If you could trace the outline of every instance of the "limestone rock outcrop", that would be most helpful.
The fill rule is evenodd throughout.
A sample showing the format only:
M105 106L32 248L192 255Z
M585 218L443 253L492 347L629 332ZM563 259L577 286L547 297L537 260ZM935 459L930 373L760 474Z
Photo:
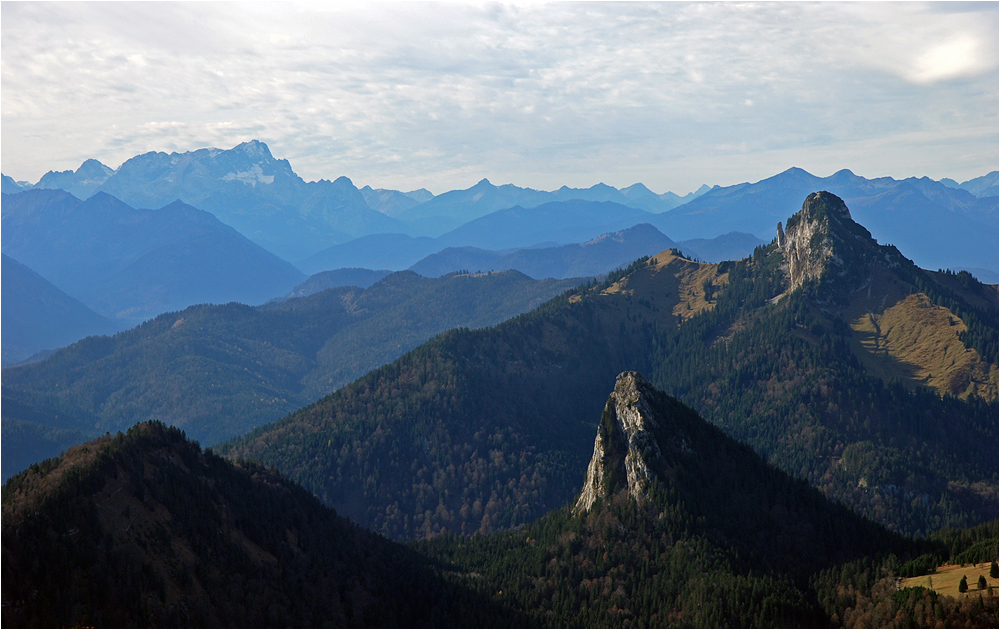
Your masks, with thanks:
M617 377L615 387L606 404L595 443L594 453L588 468L583 488L575 506L577 512L588 510L597 499L625 490L638 502L645 499L657 465L663 457L654 432L658 422L651 403L660 393L637 372L624 372Z
M800 211L788 219L784 229L778 223L776 244L784 259L782 267L787 271L789 281L788 292L794 291L810 280L829 280L844 279L848 288L852 289L867 276L872 263L877 263L893 269L906 261L893 246L880 246L872 237L869 231L852 219L850 212L843 200L829 192L819 191L807 196Z

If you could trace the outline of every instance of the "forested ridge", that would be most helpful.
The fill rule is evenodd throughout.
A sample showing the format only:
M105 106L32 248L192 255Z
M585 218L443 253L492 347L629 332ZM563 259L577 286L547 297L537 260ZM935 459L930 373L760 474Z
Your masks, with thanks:
M257 463L227 461L185 439L183 432L154 421L68 450L62 458L46 460L13 477L2 487L4 627L85 625L132 626L573 627L695 626L710 627L934 626L991 627L997 624L997 602L992 592L956 599L919 588L896 588L903 567L929 556L976 562L996 554L996 522L969 530L947 530L922 541L902 537L826 499L819 491L767 464L751 449L725 436L680 402L659 393L650 401L658 419L654 434L663 460L645 498L639 502L623 490L599 499L588 511L576 512L566 505L517 530L468 536L443 535L405 547L368 532L342 518L302 488Z
M776 243L760 248L749 259L711 266L685 261L674 252L639 261L599 285L588 284L522 316L487 330L448 332L313 405L222 446L232 456L258 458L278 468L365 525L392 537L423 537L443 532L466 533L521 524L569 501L579 483L575 473L587 456L603 383L626 368L644 371L655 385L687 402L704 416L790 474L805 479L831 497L899 532L922 535L946 526L966 527L997 517L997 401L942 395L914 381L886 380L870 373L859 358L856 334L841 313L859 291L857 284L881 273L897 294L918 293L913 273L927 284L942 284L939 296L948 296L995 336L997 324L968 294L996 291L972 281L967 290L944 287L937 275L919 270L892 248L877 245L862 227L852 223L825 228L846 273L806 281L801 288L789 292L787 264Z
M635 498L623 479L611 484L588 510L562 508L517 531L469 537L441 536L414 547L455 567L454 580L524 612L539 626L608 627L684 626L711 627L819 627L863 620L868 626L894 626L898 614L915 625L926 626L922 591L895 588L901 564L942 550L950 540L954 555L968 555L992 539L994 555L996 526L951 532L940 538L917 540L901 537L823 497L820 492L765 463L756 453L704 422L692 409L661 393L647 391L635 408L651 412L647 423L655 443L629 441L624 451L602 451L602 461L612 469L631 458L645 458L655 475L647 495ZM959 601L934 594L929 626L943 620L952 625L986 627L997 622L997 600L988 592L984 600Z
M822 288L811 284L774 305L766 304L769 297L780 293L780 274L776 253L763 247L751 258L734 264L729 274L729 288L719 296L716 308L657 338L650 381L691 404L730 435L748 443L782 469L810 481L829 495L901 531L926 533L948 525L970 525L995 516L997 465L996 429L997 404L974 397L963 400L899 382L886 382L865 372L849 346L850 330L844 320L818 306Z
M298 299L254 307L237 304L193 306L182 311L163 314L135 328L111 337L89 337L37 363L3 370L4 426L17 424L27 439L4 441L4 476L17 471L38 459L26 459L27 451L42 452L49 443L48 456L58 454L61 445L46 437L55 428L93 436L101 431L125 429L136 421L154 418L179 426L196 439L209 445L281 417L400 355L439 332L455 326L486 326L533 308L577 283L572 280L533 280L519 273L453 274L432 280L411 272L399 272L368 288L340 287Z
M186 440L181 431L154 421L72 448L60 458L46 460L13 477L3 487L3 627L170 627L439 626L518 624L518 615L444 580L437 569L418 553L362 529L320 504L314 496L265 467L249 462L230 462Z
M534 519L567 500L574 491L593 439L591 418L615 374L615 367L636 353L652 331L636 324L634 334L614 332L616 344L600 338L600 312L587 306L566 311L564 296L504 327L480 331L461 329L445 333L399 360L377 370L286 419L220 446L222 453L259 459L275 466L364 525L393 537L429 536L449 531L469 533L514 526ZM572 400L561 394L568 389L580 394ZM509 335L510 325L525 334Z

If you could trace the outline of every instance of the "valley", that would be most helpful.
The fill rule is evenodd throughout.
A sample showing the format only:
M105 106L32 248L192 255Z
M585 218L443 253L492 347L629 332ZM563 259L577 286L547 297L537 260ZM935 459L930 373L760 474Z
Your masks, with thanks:
M30 267L22 274L52 294L20 320L52 311L55 329L70 317L95 330L176 305L112 336L87 336L58 350L38 341L31 361L2 369L5 556L22 563L7 538L79 566L53 600L21 594L4 611L13 625L109 623L159 625L302 619L352 625L398 625L433 619L441 626L480 625L816 625L869 622L889 609L916 619L928 605L955 623L993 624L997 603L987 589L983 604L896 580L907 563L932 553L946 561L997 554L987 526L997 518L998 291L965 271L924 271L894 246L880 244L838 195L811 191L768 242L744 232L674 241L658 225L682 225L688 205L713 199L709 217L722 212L742 191L708 189L661 217L613 188L562 189L553 197L483 181L476 188L494 206L518 199L530 207L480 208L480 216L437 237L371 233L315 253L298 270L201 211L178 202L155 211L137 210L100 190L86 201L45 187L4 195L5 249L31 261L83 299L75 300ZM430 197L368 188L361 199L425 226L460 212L465 195ZM206 269L254 284L251 259L282 279L267 289L214 305L225 275L192 293ZM277 491L296 524L280 525L277 515L252 525L230 493L236 486L253 495ZM395 590L402 570L434 593L402 621L378 603ZM95 257L38 227L55 219L92 240L136 243ZM121 562L122 587L99 596L77 580L112 562ZM164 263L203 246L185 237L190 219L214 243L215 257ZM318 525L353 532L354 552L317 542ZM34 513L82 514L44 536ZM315 606L300 608L294 595L303 578L314 583ZM96 540L82 556L51 541ZM222 600L218 579L227 572L240 576ZM379 561L332 560L365 549ZM237 606L248 597L269 603L267 609ZM227 532L225 543L204 538L210 528ZM122 236L127 225L143 226L145 236ZM5 590L22 594L5 567ZM136 595L146 593L142 606L117 604ZM718 261L698 252L737 253Z
M224 2L0 2L0 123L0 628L999 628L1000 607L1000 3L996 2Z

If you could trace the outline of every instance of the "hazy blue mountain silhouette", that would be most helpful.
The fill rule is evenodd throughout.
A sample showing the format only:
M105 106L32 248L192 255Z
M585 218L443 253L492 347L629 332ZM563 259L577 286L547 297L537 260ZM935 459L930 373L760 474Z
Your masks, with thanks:
M0 186L0 192L7 194L16 194L22 192L28 188L23 187L12 178L6 175L1 175L0 179L2 179L2 186Z
M474 186L464 190L454 190L441 194L426 202L398 214L397 218L411 225L411 234L425 236L438 236L470 221L495 211L516 206L531 207L554 199L552 193L506 184L498 187L490 183L488 179L484 178Z
M909 253L920 267L934 269L942 267L965 266L996 269L998 258L998 209L996 198L977 198L968 191L951 188L927 178L900 180L890 178L866 179L845 169L823 179L798 168L792 168L780 174L757 182L715 188L700 197L673 210L653 217L651 223L674 239L711 238L723 231L747 232L765 240L773 239L777 222L794 213L805 195L817 190L826 190L844 199L858 222L864 224L879 242L892 244Z
M104 316L135 322L196 303L237 301L254 304L285 293L305 278L301 272L205 212L178 201L156 210L136 209L105 193L98 193L83 202L62 190L33 190L3 197L2 249L68 294Z
M1000 196L1000 171L992 171L986 175L968 180L961 184L949 178L943 179L939 182L951 188L960 188L969 192L978 197L991 197Z
M677 245L649 224L641 224L628 229L603 235L587 242L556 247L520 249L506 254L472 247L448 248L425 258L409 268L419 274L428 277L436 277L465 268L470 271L494 271L514 269L534 278L560 278L596 276L626 265L644 255L653 255Z
M314 274L292 289L282 300L308 296L328 289L340 287L353 287L366 288L390 275L393 271L385 270L375 270L360 268L343 268Z
M618 231L643 223L653 223L652 218L656 216L642 210L611 202L575 201L551 202L531 208L518 206L493 212L447 233L437 240L447 246L469 246L492 249L520 248L542 243L565 244L584 242L606 233Z
M360 191L368 206L372 209L394 218L403 212L423 203L409 194L396 190L384 189L374 189L366 185Z
M296 263L299 269L310 275L323 271L345 268L380 268L394 270L405 269L426 256L443 248L436 240L428 237L412 237L405 234L378 234L366 236L338 245L332 246Z
M68 170L60 172L50 171L45 174L33 188L39 189L61 189L80 199L86 199L93 195L116 171L94 159L87 159L76 171Z
M53 350L70 344L90 335L111 334L121 329L120 324L98 314L67 294L21 263L5 254L0 254L2 258L2 284L3 288L2 311L3 330L2 363L6 365L21 362L44 350Z
M361 193L347 177L307 183L293 171L288 161L274 158L264 143L254 140L228 150L206 149L183 153L150 152L129 159L99 188L135 207L160 207L177 199L213 214L221 221L279 256L290 259L300 259L331 244L367 234L402 230L404 226L390 217L369 208Z

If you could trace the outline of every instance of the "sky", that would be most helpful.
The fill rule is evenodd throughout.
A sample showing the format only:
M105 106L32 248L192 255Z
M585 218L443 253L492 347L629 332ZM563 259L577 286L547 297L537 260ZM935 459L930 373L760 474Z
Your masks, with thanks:
M846 167L865 177L945 176L961 182L997 169L1000 160L998 3L414 3L62 3L3 2L0 7L0 157L3 174L35 183L47 170L75 169L90 157L115 168L132 156L151 151L183 152L259 139L306 180L347 176L358 186L440 192L469 187L481 179L547 190L604 183L621 188L640 181L656 192L686 193L701 186L756 181L796 166L823 177Z

